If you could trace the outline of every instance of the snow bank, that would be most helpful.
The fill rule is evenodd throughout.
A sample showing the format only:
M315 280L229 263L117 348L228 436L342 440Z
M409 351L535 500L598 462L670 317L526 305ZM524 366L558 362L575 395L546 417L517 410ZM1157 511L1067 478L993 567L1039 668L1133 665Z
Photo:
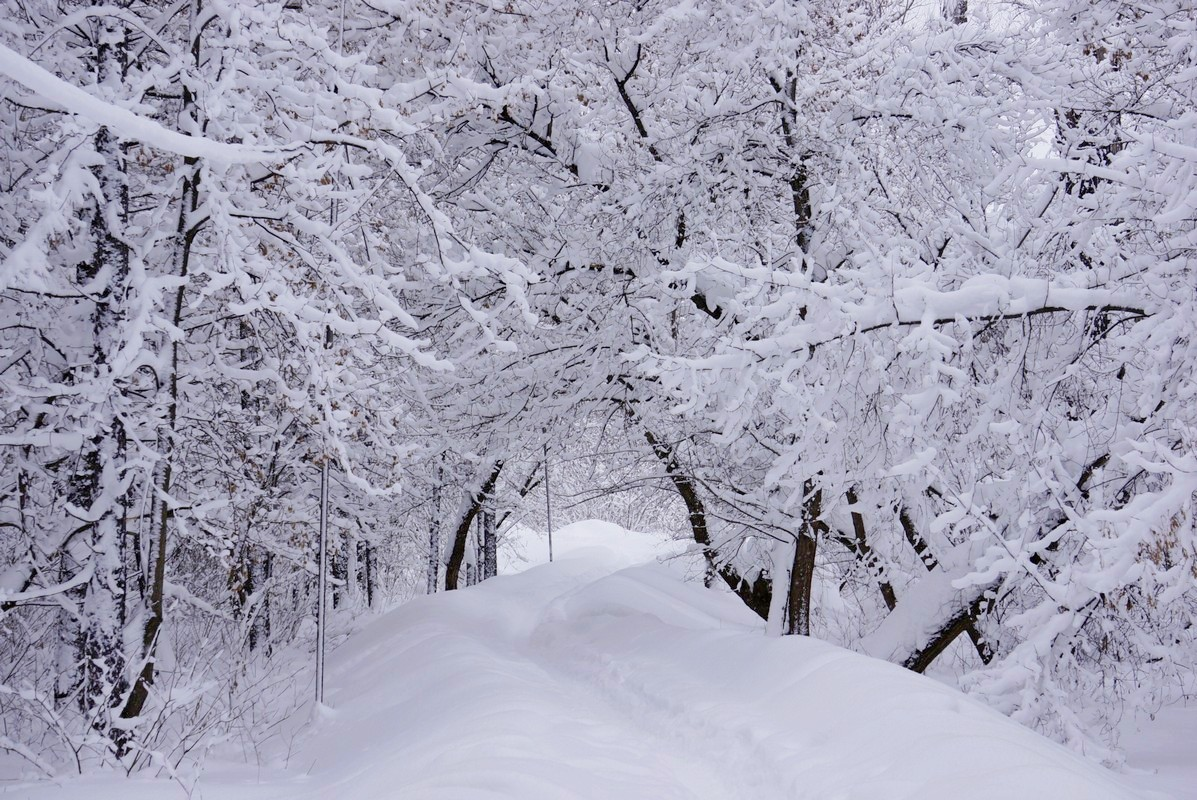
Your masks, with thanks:
M757 619L729 594L680 580L678 563L627 566L632 560L676 547L593 524L562 531L556 563L493 579L473 588L416 600L366 626L329 658L329 705L302 738L265 755L260 772L210 770L194 788L194 798L410 798L414 800L683 800L761 800L972 799L1118 800L1136 795L1118 779L942 685L879 661L801 637L765 638ZM21 797L183 797L184 787L167 782L127 784L91 781L59 787L21 787Z
M724 600L669 580L656 569L626 570L589 585L556 603L556 617L536 632L544 651L560 655L581 680L603 687L613 701L664 725L661 733L713 761L723 761L752 788L743 796L775 798L1014 798L1125 798L1135 796L1120 780L954 690L892 665L798 636L771 640L743 630Z

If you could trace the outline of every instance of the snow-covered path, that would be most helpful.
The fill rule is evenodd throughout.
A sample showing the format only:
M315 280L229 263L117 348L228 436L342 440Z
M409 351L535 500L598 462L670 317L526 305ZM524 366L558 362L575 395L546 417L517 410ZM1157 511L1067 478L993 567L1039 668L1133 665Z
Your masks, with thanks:
M565 637L557 641L552 632L567 623L551 621L557 602L611 570L601 557L572 560L536 574L498 579L485 588L417 604L367 630L339 652L330 702L337 710L318 736L321 743L313 772L352 781L355 796L402 797L463 800L474 798L704 798L729 800L750 796L735 772L662 733L669 722L656 711L619 702L582 666L590 656ZM406 675L401 695L391 692L397 672ZM330 796L322 785L311 796ZM402 753L400 758L385 758L384 752Z
M330 659L328 710L293 744L284 767L252 772L211 770L195 787L192 797L267 800L286 798L410 798L414 800L737 800L880 800L962 798L1111 800L1136 796L1121 781L948 688L887 664L808 639L762 637L757 620L732 597L679 579L677 565L629 566L646 557L646 547L629 538L618 549L580 548L549 565L492 580L472 589L418 599L368 625L338 649ZM119 795L123 800L184 795L178 784L89 781L77 785L81 796ZM41 787L20 796L74 797L70 787ZM576 541L627 534L593 526Z

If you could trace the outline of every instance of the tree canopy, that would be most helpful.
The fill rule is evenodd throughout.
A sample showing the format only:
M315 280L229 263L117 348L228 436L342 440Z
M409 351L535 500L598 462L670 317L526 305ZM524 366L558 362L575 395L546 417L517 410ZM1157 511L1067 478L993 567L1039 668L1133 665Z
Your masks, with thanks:
M942 671L1004 713L1094 756L1117 760L1108 722L1124 703L1161 703L1183 692L1197 654L1195 255L1197 251L1197 11L1190 0L1040 0L932 9L895 0L512 2L441 0L119 3L0 0L0 663L0 709L11 723L0 744L37 765L179 761L205 737L236 729L276 686L265 665L305 635L314 600L318 479L330 465L334 602L355 610L493 575L495 527L540 523L546 459L590 507L675 527L707 557L707 583L736 592L773 633L811 634L912 669Z

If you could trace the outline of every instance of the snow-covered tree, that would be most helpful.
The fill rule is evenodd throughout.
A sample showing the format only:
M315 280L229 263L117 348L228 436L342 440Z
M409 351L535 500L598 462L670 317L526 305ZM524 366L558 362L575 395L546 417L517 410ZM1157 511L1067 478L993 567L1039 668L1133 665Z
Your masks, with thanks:
M187 655L232 697L306 629L314 602L320 471L330 465L329 550L336 606L355 609L492 575L504 527L540 516L544 460L560 470L563 494L630 519L654 505L707 556L706 582L733 590L778 633L816 634L917 670L953 671L965 687L1023 721L1103 757L1101 712L1122 700L1167 697L1194 656L1194 542L1190 418L1195 88L1192 3L1036 2L1012 8L954 4L939 15L901 3L611 2L581 6L534 0L497 5L440 0L259 3L191 0L172 6L10 2L0 7L3 153L0 200L0 460L2 651L14 664L0 697L26 758L55 760L70 752L143 764L145 749L177 746L200 713L159 666Z

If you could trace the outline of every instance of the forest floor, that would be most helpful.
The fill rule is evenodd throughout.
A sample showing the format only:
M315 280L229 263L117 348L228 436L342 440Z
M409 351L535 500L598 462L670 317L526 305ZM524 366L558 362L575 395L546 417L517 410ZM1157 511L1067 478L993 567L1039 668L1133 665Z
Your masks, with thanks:
M398 798L416 800L792 800L1067 799L1159 797L1145 788L1181 790L1191 774L1170 770L1192 741L1174 743L1171 716L1134 741L1144 743L1138 766L1167 768L1159 776L1114 776L931 679L808 638L764 638L758 620L730 595L682 579L695 566L676 546L601 523L584 523L558 532L556 560L461 591L416 599L368 623L339 646L329 659L327 705L299 718L296 729L259 753L260 766L249 768L212 758L199 776L152 780L94 776L52 784L8 784L0 794L40 800L144 800L174 797L238 800ZM640 564L672 551L665 563ZM1196 717L1178 712L1176 727Z

